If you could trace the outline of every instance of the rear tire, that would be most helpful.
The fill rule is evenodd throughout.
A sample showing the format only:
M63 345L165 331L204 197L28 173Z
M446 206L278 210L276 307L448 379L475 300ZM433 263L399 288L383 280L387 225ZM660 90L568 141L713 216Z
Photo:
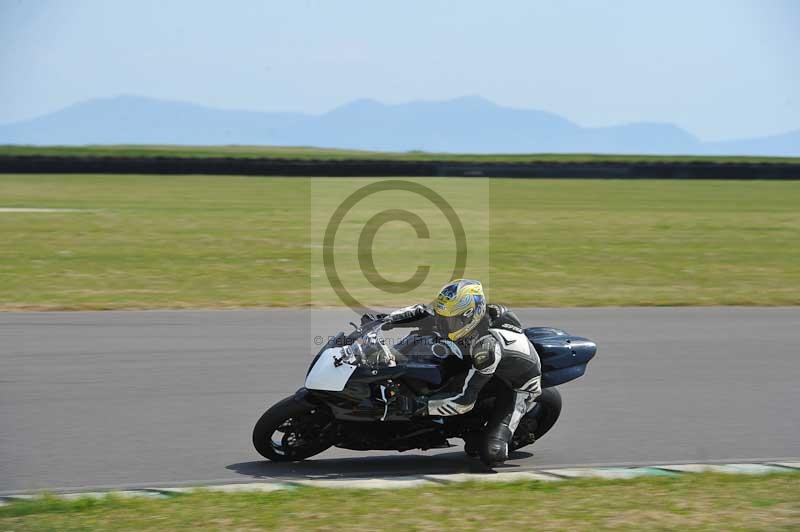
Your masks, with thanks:
M254 427L252 439L255 448L263 457L276 462L300 461L320 453L332 446L333 420L327 408L311 405L298 401L292 396L275 404L264 413Z
M562 401L561 396L556 388L545 388L537 400L537 405L523 417L515 433L510 446L510 451L514 451L533 443L538 440L548 432L554 425L558 419L562 408Z

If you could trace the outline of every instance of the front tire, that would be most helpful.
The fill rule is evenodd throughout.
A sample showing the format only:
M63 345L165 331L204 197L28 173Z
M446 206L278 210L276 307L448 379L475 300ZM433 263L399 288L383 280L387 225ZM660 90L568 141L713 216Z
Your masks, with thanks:
M511 451L517 450L534 442L546 434L554 425L559 418L562 406L562 401L561 396L556 388L545 388L537 400L537 405L523 417L515 433L510 446Z
M333 443L331 437L334 421L327 408L310 405L290 397L275 404L264 413L255 425L252 436L254 447L263 457L276 462L300 461L320 453L329 448Z

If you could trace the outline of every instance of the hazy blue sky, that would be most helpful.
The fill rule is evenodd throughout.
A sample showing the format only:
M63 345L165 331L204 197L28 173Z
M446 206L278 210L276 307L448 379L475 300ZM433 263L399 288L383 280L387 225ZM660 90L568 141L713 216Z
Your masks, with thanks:
M800 128L800 1L537 1L294 1L92 1L0 0L0 123L29 118L84 99L125 93L195 102L221 108L323 112L355 98L368 97L390 103L421 99L443 99L477 93L503 105L552 111L583 125L605 125L636 121L670 121L707 140L764 135Z

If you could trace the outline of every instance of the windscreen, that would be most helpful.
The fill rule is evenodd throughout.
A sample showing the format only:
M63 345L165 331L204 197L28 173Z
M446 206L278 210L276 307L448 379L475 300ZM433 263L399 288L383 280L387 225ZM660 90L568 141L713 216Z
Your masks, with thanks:
M383 322L378 322L365 328L360 336L355 339L352 344L346 347L345 352L353 357L355 363L360 364L374 366L395 366L397 363L397 352L393 347L393 339L386 336L382 329Z

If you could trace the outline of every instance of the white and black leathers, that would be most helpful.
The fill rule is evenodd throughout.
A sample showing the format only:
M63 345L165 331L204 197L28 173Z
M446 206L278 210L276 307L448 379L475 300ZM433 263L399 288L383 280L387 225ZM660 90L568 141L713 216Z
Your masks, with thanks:
M513 313L503 306L491 304L487 306L487 316L470 336L457 342L464 356L469 356L472 362L472 366L465 375L456 377L448 383L446 389L431 397L428 402L428 414L443 416L456 415L468 412L473 408L479 392L492 377L496 377L510 389L524 394L531 404L541 393L541 368L539 358L534 347L523 333L520 322ZM512 432L527 409L519 416L515 415L511 421Z
M494 377L506 386L499 386L494 408L483 434L475 434L473 438L465 440L467 453L477 452L484 463L492 466L506 461L513 435L523 417L534 407L536 398L541 394L541 363L534 347L523 332L521 324L513 312L501 305L488 305L486 317L466 342L472 362L472 366L462 380L454 379L456 388L460 383L461 391L438 393L428 400L428 415L454 415L467 412L473 408L482 387Z
M483 386L494 377L505 385L499 387L494 409L482 434L475 435L480 441L468 442L468 446L479 453L485 464L499 464L507 459L509 445L515 431L524 415L534 407L536 398L541 394L541 363L535 348L525 335L520 322L513 312L501 305L490 304L484 317L474 331L457 342L444 341L450 348L458 351L457 355L472 362L467 372L454 377L438 392L428 399L425 411L429 416L452 416L466 413L472 410ZM434 313L425 305L412 305L389 314L391 322L398 325L414 323L421 331L428 330L432 332L436 330Z

